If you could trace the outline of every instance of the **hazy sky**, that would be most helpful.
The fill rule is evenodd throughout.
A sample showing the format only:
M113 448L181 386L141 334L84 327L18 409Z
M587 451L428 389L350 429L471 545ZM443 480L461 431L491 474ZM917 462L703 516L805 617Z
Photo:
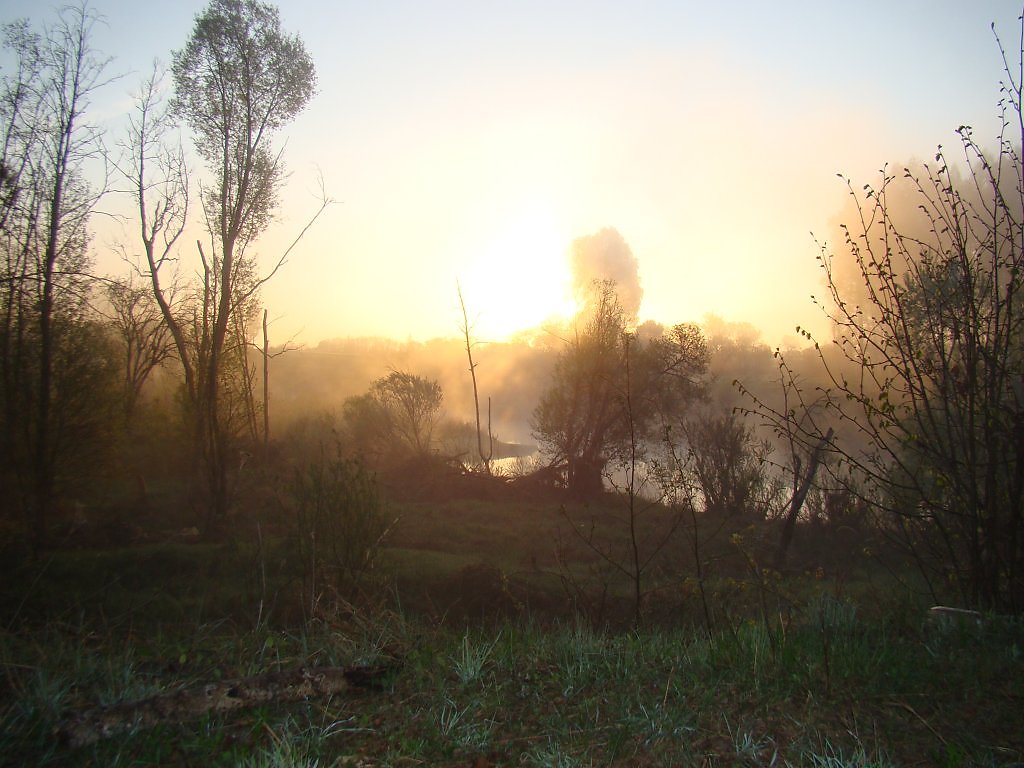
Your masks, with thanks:
M759 325L769 343L777 343L797 325L823 327L808 296L822 293L812 232L824 238L846 192L836 173L842 171L859 183L874 181L881 164L931 156L937 144L955 145L954 128L969 122L983 141L994 139L1001 63L990 25L993 21L1012 53L1017 43L1020 2L945 0L863 0L859 2L562 2L558 0L503 2L323 2L291 0L280 4L284 27L301 34L319 70L319 93L287 133L285 156L291 175L279 221L258 249L269 259L315 209L318 169L337 204L326 213L263 295L275 323L271 341L298 333L307 344L329 337L371 335L419 339L458 334L457 280L461 282L479 336L496 338L570 308L568 252L572 239L616 227L637 259L644 296L639 317L669 323L700 319L709 312ZM95 43L115 57L114 70L133 73L114 85L98 109L113 132L150 61L184 45L202 3L94 1L108 22ZM42 18L48 3L5 0L2 17ZM95 244L99 263L107 272L120 269L105 231Z

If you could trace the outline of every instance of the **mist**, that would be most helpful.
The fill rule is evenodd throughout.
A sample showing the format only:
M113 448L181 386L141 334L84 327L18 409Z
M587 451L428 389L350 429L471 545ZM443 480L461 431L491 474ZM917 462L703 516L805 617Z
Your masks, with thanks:
M569 260L572 277L572 287L578 304L583 305L591 294L591 289L594 282L610 281L614 283L620 303L628 316L635 319L639 314L643 297L643 289L641 285L638 260L621 234L613 227L606 227L592 235L584 236L574 240L569 250Z
M1019 124L1024 27L1011 57L968 2L938 10L889 2L853 15L836 5L736 4L353 4L211 0L188 32L190 3L135 6L92 0L4 27L0 97L0 480L1 752L10 764L462 765L901 764L1024 762L1019 688L1024 600L1024 378L1020 222L1024 213ZM879 179L862 175L884 155L922 151L983 90L978 39L1002 66L992 158L961 125L957 159L884 166ZM129 92L117 72L169 56Z

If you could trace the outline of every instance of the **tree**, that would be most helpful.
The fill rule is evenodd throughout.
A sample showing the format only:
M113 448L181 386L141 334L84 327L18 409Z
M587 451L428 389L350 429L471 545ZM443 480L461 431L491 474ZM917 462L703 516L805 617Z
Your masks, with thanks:
M764 517L769 511L774 493L765 463L772 449L769 442L758 440L753 429L743 421L736 412L727 411L720 413L704 413L682 419L679 425L686 444L686 472L692 476L692 486L699 492L703 513L717 518L753 516Z
M345 402L343 414L353 448L373 458L390 462L400 461L410 456L424 457L433 450L434 431L440 419L444 393L437 381L405 372L394 371L374 381L366 394L350 398Z
M260 356L262 371L262 433L260 437L262 444L262 453L264 460L268 459L271 432L270 421L270 360L301 348L292 344L291 339L282 345L274 352L270 353L268 310L264 308L262 314L262 345L257 345L252 341L248 341L248 346L256 350ZM256 409L253 400L252 385L249 388L250 408L254 418ZM255 440L257 436L257 429L253 424L253 435ZM255 375L255 364L250 370Z
M490 398L488 398L488 427L487 431L488 443L488 448L485 452L483 445L483 434L481 426L480 406L476 370L477 364L474 360L472 350L474 345L471 340L471 329L464 299L459 286L457 290L461 308L463 321L460 329L463 334L468 362L468 369L471 375L473 392L477 454L487 475L491 475L491 463L494 452L494 439L491 431L490 408Z
M553 465L564 469L567 488L580 497L593 497L603 490L603 474L610 459L629 451L631 429L648 436L659 418L678 412L699 393L699 379L707 367L707 352L699 329L692 325L677 325L666 333L646 340L628 328L629 322L611 282L597 282L583 315L576 320L579 328L555 364L552 383L533 413L533 433ZM625 406L627 389L630 393L628 413ZM627 354L630 358L627 382Z
M433 442L433 433L440 417L443 393L438 382L405 372L394 371L387 376L377 380L372 384L370 390L373 397L386 410L390 432L401 445L415 454L422 455L429 453Z
M94 94L106 84L104 73L108 60L99 57L90 42L97 17L86 5L63 8L54 25L40 35L21 22L5 26L5 44L15 55L11 73L4 77L0 115L2 119L2 205L0 211L4 253L2 350L5 450L8 460L19 462L20 502L30 526L36 551L45 546L47 526L58 494L58 473L71 437L67 429L80 402L75 398L60 400L69 390L62 386L66 347L83 328L87 284L83 277L88 261L88 219L106 188L105 180L94 186L87 182L86 166L103 158L100 132L84 120Z
M607 478L621 504L619 509L606 511L604 524L616 529L606 542L598 539L596 513L588 527L574 523L564 505L560 512L570 524L573 534L599 558L610 575L617 574L628 581L632 595L633 623L637 629L642 625L645 599L652 589L652 575L659 557L672 540L682 520L678 510L669 508L664 504L668 495L656 462L652 460L648 438L641 426L636 408L642 405L641 393L635 390L637 337L628 333L623 337L621 389L618 398L618 405L624 424L624 443L611 452L609 460L614 466ZM606 580L601 586L602 599L596 604L602 608L609 584ZM571 572L567 569L563 579L574 582ZM577 584L576 593L584 594Z
M857 215L845 236L845 249L865 288L858 302L849 298L840 279L840 258L823 245L821 259L832 303L831 317L839 361L815 345L829 384L813 395L841 430L829 448L838 460L828 469L854 493L876 504L888 520L888 529L907 546L937 595L946 583L955 585L963 601L977 607L1018 611L1024 608L1024 217L1024 171L1019 150L1024 140L1021 106L1022 86L1002 53L1007 79L1002 88L1002 132L997 153L984 151L966 125L957 129L966 172L961 184L940 146L933 165L895 175L883 170L881 184L859 193L847 182ZM802 418L805 409L774 410L755 400L755 409L798 437L806 451L812 451L826 435L821 418ZM927 225L922 235L911 234L889 194L903 183L912 191ZM804 395L791 377L790 385L803 402ZM1024 35L1019 58L1024 62Z
M173 339L149 287L140 287L130 279L112 281L105 286L105 296L109 305L109 322L121 347L122 357L122 402L126 423L130 424L142 389L153 370L164 363L173 354Z
M183 49L174 53L172 71L176 90L170 112L191 127L196 147L212 176L212 183L202 189L201 201L211 247L209 255L198 242L202 273L190 339L158 278L163 258L147 241L149 270L157 300L174 337L183 366L194 434L200 449L209 495L208 523L213 524L224 518L229 502L230 435L221 401L227 343L234 313L250 303L263 284L283 265L294 241L265 276L258 278L248 248L271 222L284 172L280 154L272 149L273 135L290 122L305 106L314 93L316 78L313 64L299 37L283 33L277 8L254 0L214 0L197 16L191 37ZM184 216L187 182L175 155L171 155L162 221L173 236L164 243L172 246ZM133 174L138 181L138 200L145 242L160 221L160 208L147 216L146 150L138 152ZM139 148L161 146L159 141L141 120L134 140ZM299 239L328 204L327 199L299 235Z

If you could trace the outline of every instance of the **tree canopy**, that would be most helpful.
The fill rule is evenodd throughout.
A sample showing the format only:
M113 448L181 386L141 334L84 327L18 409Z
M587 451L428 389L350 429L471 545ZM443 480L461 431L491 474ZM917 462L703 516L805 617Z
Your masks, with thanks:
M564 469L567 487L580 496L591 496L602 491L602 477L608 462L628 447L632 432L650 436L661 425L672 418L701 392L701 378L708 365L706 345L697 325L680 324L659 335L646 337L630 329L613 282L596 282L584 315L577 319L577 329L556 362L551 384L533 413L533 433L552 463Z

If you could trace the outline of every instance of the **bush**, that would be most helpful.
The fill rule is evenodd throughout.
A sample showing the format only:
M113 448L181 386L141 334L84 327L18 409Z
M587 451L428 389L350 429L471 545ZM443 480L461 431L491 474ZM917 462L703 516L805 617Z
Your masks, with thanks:
M312 614L324 597L350 599L366 586L387 529L382 498L375 478L356 460L345 458L337 448L331 457L322 449L320 456L296 471L289 490L294 504L294 523L292 532L302 567L303 594Z

